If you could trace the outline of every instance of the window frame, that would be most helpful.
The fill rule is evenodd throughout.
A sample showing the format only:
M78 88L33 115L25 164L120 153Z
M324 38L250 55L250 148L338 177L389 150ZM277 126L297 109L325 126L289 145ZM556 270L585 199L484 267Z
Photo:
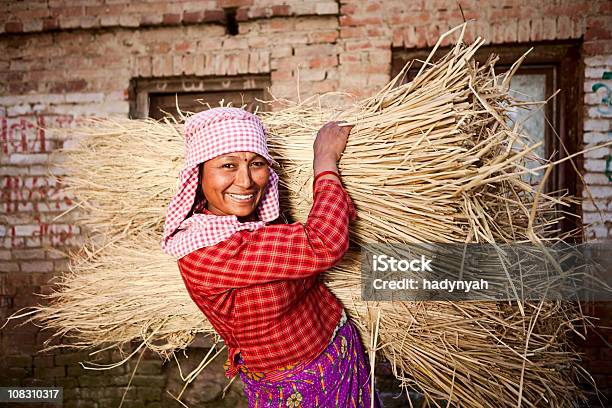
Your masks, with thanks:
M549 102L544 115L557 131L559 138L555 136L550 126L546 126L545 141L546 156L550 157L555 152L554 160L559 160L579 151L583 142L582 126L584 73L584 64L582 58L582 40L573 40L569 41L552 41L524 44L511 44L489 45L481 47L474 56L478 62L485 62L492 53L498 56L497 66L500 73L533 47L521 65L523 72L537 69L554 68L552 90L562 90ZM581 178L576 173L584 174L582 157L578 156L555 166L546 184L546 191L551 192L566 189L570 196L581 198L584 185ZM424 61L432 49L416 49L394 48L392 53L391 76L395 77L408 61L416 60ZM582 206L578 203L571 203L569 207L558 208L575 215L566 217L557 225L561 233L582 228ZM442 55L451 49L447 47L439 50L437 54ZM418 69L421 65L417 62L413 66ZM580 240L581 236L574 239Z
M204 77L189 76L154 78L135 78L130 81L129 92L130 107L129 116L134 119L142 119L150 117L150 98L152 94L179 94L215 92L234 92L258 90L262 91L264 99L270 99L270 95L269 88L271 84L269 75L238 75L240 76Z

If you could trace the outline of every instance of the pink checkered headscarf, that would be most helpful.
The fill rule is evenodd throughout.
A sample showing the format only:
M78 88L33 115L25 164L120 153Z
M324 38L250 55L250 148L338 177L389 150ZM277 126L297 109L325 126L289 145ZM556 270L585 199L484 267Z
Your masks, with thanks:
M235 233L241 230L253 231L262 227L279 216L278 175L270 168L269 182L257 208L258 221L241 223L235 215L221 216L195 213L186 218L194 204L198 184L199 164L216 157L227 153L244 151L256 153L263 157L272 165L277 163L269 156L265 128L258 117L242 109L225 107L211 109L195 114L187 119L184 126L185 142L185 165L180 174L180 187L168 206L162 243L163 251L178 259L200 248L214 245L225 240Z

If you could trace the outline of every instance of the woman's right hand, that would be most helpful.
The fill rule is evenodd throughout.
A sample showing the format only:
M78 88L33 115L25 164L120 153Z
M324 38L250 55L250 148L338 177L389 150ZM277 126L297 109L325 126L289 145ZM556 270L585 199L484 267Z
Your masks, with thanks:
M328 122L319 130L313 146L314 154L314 174L315 176L325 171L332 171L338 174L337 163L345 149L349 134L353 126L340 126L341 122ZM328 178L335 179L334 175L324 175L322 179Z

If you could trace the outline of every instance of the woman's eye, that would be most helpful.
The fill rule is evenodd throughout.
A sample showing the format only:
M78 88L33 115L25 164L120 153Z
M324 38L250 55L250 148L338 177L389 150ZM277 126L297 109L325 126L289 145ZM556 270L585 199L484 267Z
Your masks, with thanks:
M232 168L235 166L231 163L226 163L221 166L224 168Z
M262 161L259 161L251 163L256 167L261 167L266 166L267 163Z

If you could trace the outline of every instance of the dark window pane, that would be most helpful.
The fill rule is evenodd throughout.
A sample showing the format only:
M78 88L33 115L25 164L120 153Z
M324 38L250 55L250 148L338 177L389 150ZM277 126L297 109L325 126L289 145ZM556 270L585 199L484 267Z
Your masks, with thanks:
M226 105L231 102L231 106L240 107L244 105L245 109L254 112L256 108L262 109L262 104L257 102L256 99L264 99L264 89L253 89L255 90L235 91L224 91L172 93L153 93L149 94L149 116L156 119L160 119L169 114L177 118L177 98L179 108L184 112L198 112L209 108L206 104L215 107L219 106L221 101Z

